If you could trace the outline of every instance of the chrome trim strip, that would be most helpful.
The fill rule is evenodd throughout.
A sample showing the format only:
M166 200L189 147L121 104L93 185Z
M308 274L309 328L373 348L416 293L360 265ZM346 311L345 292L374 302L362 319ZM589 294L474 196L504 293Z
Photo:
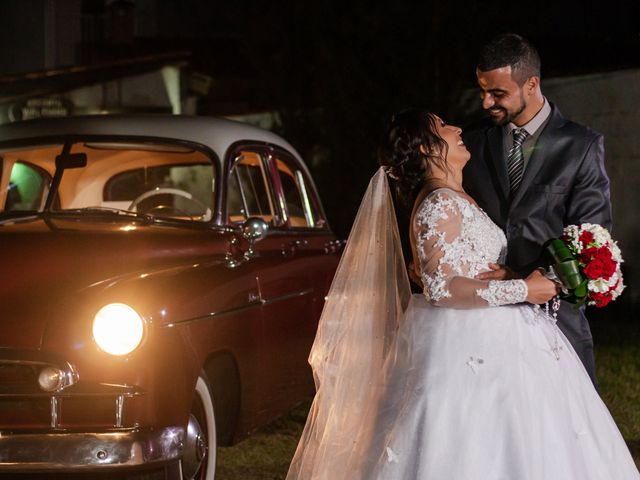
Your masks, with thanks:
M315 220L313 216L313 212L307 192L305 181L301 171L299 170L295 170L295 177L297 181L299 189L302 195L303 203L304 207L304 211L308 227L315 227Z
M16 434L0 434L0 471L58 471L76 469L86 470L91 469L96 470L136 466L173 460L181 457L184 438L184 429L179 427L168 427L158 431L136 430L125 432L95 433Z
M123 395L119 395L116 399L116 427L119 428L123 426L123 415L124 401L124 397Z
M234 314L247 310L262 306L263 301L259 300L255 300L239 307L235 307L217 312L212 312L205 316L188 319L170 323L165 325L162 325L161 328L171 328L176 326L205 320L209 320L213 318L217 318L229 315Z
M286 294L279 296L270 298L262 301L264 305L270 305L275 303L293 298L307 295L313 292L312 287L307 289L303 290Z
M71 393L57 391L53 394L59 398L68 398L101 397L118 396L118 394L113 392L96 393L92 393L70 392ZM5 398L16 399L30 399L47 398L52 396L52 393L0 393L0 400ZM127 393L122 394L128 398L142 395L145 393Z
M29 399L48 398L54 395L59 398L66 398L71 397L75 398L88 397L105 397L122 395L128 398L144 395L146 393L137 387L133 386L98 383L84 383L80 382L71 386L64 390L60 390L53 393L49 392L7 393L0 393L0 401L4 398L19 399Z
M59 426L60 412L60 406L57 396L51 396L50 403L50 408L51 428L55 429Z
M313 288L309 288L304 290L298 291L267 299L259 299L250 302L242 306L211 313L206 316L189 319L162 325L161 328L172 328L178 325L182 325L190 323L222 317L265 305L268 305L293 298L307 295L313 292Z

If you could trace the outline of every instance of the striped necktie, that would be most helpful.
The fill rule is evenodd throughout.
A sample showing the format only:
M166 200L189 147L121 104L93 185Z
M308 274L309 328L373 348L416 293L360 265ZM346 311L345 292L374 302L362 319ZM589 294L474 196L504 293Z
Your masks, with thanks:
M508 153L507 160L507 168L510 186L510 193L513 198L520 185L522 180L524 169L524 158L522 150L522 144L528 135L528 132L523 128L513 129L513 145Z

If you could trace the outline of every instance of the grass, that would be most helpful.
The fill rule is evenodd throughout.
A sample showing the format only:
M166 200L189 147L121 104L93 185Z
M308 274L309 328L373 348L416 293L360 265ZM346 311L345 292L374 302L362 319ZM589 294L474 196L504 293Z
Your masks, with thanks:
M219 449L218 460L217 480L275 480L284 479L303 429L312 398L300 405L284 416L258 431L250 437L234 446Z
M640 319L630 311L620 309L607 311L609 318L598 312L590 315L594 339L596 346L596 360L600 391L603 398L629 446L636 463L640 467ZM289 463L293 455L304 425L311 400L310 399L284 416L233 447L221 448L219 452L217 480L279 480L285 478ZM611 320L619 317L626 320Z
M629 447L637 465L640 469L640 322L638 308L632 309L621 305L619 309L603 313L596 312L590 316L595 345L596 365L600 394L609 409Z

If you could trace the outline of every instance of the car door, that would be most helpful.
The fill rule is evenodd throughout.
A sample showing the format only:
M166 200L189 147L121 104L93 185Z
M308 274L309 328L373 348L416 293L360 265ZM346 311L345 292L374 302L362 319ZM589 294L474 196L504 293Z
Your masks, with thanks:
M264 306L264 316L267 356L266 361L274 375L274 387L269 393L275 403L290 404L309 394L312 387L308 356L317 328L317 324L328 288L338 261L335 238L329 229L310 177L303 166L293 155L282 149L274 148L269 153L269 164L273 178L276 197L282 221L274 227L274 237L278 238L282 261L281 267L263 274L259 282L265 298L270 299Z
M243 226L249 218L260 218L271 228L281 221L276 208L272 184L266 162L266 157L259 148L248 146L240 146L231 152L227 159L228 171L226 182L225 204L223 221L231 230L236 232L230 243L227 264L243 285L257 285L257 290L249 293L248 303L259 304L261 308L248 310L238 332L239 336L250 336L253 340L251 344L258 348L236 350L236 358L241 379L241 389L243 428L250 429L269 420L272 409L265 399L272 383L270 370L264 361L265 354L264 299L260 283L263 273L275 269L281 260L270 231L266 237L252 247L256 254L248 258L249 246L240 233Z
M335 239L327 226L326 221L308 174L293 156L282 150L261 146L244 146L233 152L227 185L226 222L231 227L241 226L249 217L259 217L269 225L269 232L266 238L254 245L256 255L239 267L258 282L263 338L259 368L262 373L259 389L261 398L258 417L272 417L312 393L312 378L307 360L328 286L337 263ZM243 245L238 254L246 251L247 245Z

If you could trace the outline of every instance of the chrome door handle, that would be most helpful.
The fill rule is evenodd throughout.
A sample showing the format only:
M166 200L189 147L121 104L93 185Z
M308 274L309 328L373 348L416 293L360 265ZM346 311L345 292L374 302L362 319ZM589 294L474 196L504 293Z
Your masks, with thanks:
M296 252L298 248L308 245L308 241L306 240L301 240L297 239L291 241L286 245L283 244L282 249L282 254L285 255L294 255Z
M346 243L346 240L331 240L333 241L326 242L324 246L324 250L326 254L340 252Z

